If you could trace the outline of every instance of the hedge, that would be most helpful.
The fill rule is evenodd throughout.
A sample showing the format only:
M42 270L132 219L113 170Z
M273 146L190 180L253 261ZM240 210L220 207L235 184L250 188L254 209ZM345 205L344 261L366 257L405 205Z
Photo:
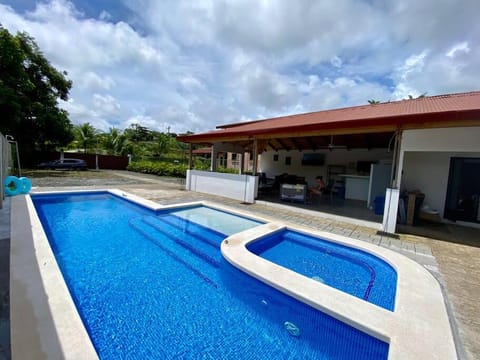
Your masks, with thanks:
M138 161L136 162L132 162L127 166L127 170L137 172L162 176L166 176L184 178L186 177L186 173L188 166L183 164L175 164L163 162L143 161Z
M186 177L186 172L189 166L182 164L177 164L168 162L154 161L142 160L140 161L133 161L127 166L127 170L137 172L162 176L166 176L184 178ZM195 162L194 168L198 170L209 170L209 164L205 164L201 162ZM233 169L221 167L217 168L217 172L230 173L238 173L238 169Z

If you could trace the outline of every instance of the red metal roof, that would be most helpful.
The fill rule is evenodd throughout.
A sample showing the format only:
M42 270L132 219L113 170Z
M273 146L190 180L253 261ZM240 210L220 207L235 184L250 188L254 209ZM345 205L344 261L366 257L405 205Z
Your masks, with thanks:
M207 141L212 141L216 139L246 136L252 137L272 134L314 131L324 129L355 128L388 125L398 127L409 124L434 123L439 123L447 121L468 120L480 120L480 91L443 95L376 104L372 105L368 104L359 106L300 114L220 126L218 130L204 133L185 136L179 136L179 140L188 142Z
M212 147L201 147L203 148L196 149L192 151L193 154L198 155L211 154L212 150Z

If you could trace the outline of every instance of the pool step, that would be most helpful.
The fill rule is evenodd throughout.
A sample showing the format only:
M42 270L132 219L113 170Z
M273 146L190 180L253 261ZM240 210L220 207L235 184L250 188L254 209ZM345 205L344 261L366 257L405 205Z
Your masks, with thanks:
M165 217L146 216L142 217L142 221L154 228L159 232L166 235L178 244L189 251L196 256L206 261L217 268L220 266L221 256L219 247L214 247L209 243L205 242L205 239L200 239L198 236L185 231L181 228L174 226L168 222L164 221ZM190 224L190 227L195 227L195 224Z
M167 235L161 234L154 228L145 223L141 218L135 218L128 221L131 227L153 243L160 249L169 256L186 267L203 280L210 285L216 288L219 286L212 279L203 272L199 270L200 264L195 264L190 261L187 261L188 256L185 256L178 248L174 249L170 248L172 244L171 238ZM203 263L205 259L202 259Z
M216 249L220 249L221 242L226 238L226 235L220 233L214 230L210 229L198 224L190 222L189 220L179 217L173 214L169 214L167 215L160 215L156 217L167 223L200 240L210 245Z
M212 249L212 247L197 239L197 238L184 232L180 229L173 227L168 223L165 222L160 218L152 216L146 216L139 219L143 222L143 223L151 227L159 234L166 237L188 251L195 256L207 262L216 268L220 267L220 258L221 254L219 249Z

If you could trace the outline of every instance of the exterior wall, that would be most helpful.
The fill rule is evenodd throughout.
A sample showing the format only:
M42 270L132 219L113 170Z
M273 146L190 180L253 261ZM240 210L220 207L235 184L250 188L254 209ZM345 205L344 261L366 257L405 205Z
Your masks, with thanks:
M286 173L300 176L304 176L309 183L313 184L316 176L320 175L326 178L328 165L346 165L346 174L356 174L356 161L370 161L391 160L393 154L385 149L375 149L371 150L363 149L348 150L342 149L334 149L333 151L323 150L318 150L315 152L325 154L325 164L322 166L303 166L301 162L304 153L312 153L312 151L288 151L282 150L277 152L273 151L269 151L262 153L260 162L259 171L266 173L267 177L272 178L279 174ZM286 166L285 162L286 157L291 157L291 164ZM274 155L278 155L278 161L273 160Z
M236 169L240 169L241 154L228 152L227 155L226 166L227 168ZM245 152L243 157L244 169L246 171L252 171L253 166L253 162L254 161L250 160L251 154L247 152Z
M406 190L410 191L419 189L425 196L424 204L426 204L432 209L437 210L442 218L443 218L448 183L449 170L451 157L480 157L480 152L463 153L459 152L406 152L404 156L404 163L401 187L402 192Z
M404 131L402 144L403 168L401 187L401 191L408 190L419 190L425 194L425 203L431 208L437 210L443 219L448 182L450 161L451 157L480 157L480 127L471 128L454 128L411 130Z
M402 146L402 151L440 151L471 152L480 152L480 127L461 127L457 128L446 128L432 129L410 130L405 130L403 133Z
M187 170L186 186L186 190L211 194L225 197L249 203L254 203L257 194L258 186L258 176L241 175L193 170Z

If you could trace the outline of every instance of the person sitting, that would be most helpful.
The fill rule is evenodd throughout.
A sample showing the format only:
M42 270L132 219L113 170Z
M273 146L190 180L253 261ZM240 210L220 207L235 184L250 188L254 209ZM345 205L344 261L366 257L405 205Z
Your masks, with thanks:
M309 197L311 197L314 195L321 195L324 191L326 186L322 176L317 176L315 179L316 185L308 189Z

